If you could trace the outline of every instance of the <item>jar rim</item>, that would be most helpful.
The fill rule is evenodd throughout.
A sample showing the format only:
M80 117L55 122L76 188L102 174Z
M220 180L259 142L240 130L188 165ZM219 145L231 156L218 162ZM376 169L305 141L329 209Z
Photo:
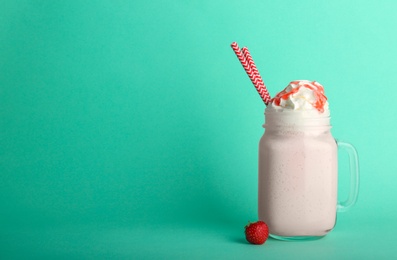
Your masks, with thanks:
M276 109L265 109L265 123L262 127L281 126L305 126L309 127L320 126L330 126L330 119L331 119L329 110L325 111L322 113L316 110L308 110L302 111L304 110Z

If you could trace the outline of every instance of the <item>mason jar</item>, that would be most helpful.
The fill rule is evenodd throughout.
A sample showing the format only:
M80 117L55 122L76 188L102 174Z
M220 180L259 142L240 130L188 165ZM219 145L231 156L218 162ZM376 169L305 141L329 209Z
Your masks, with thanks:
M259 219L265 221L269 227L270 235L274 238L283 240L316 239L324 236L335 227L337 211L346 211L357 201L359 177L357 152L351 144L335 140L331 133L330 117L329 112L319 113L318 111L278 110L267 108L265 112L265 131L259 143L258 188L258 211ZM344 201L338 203L338 148L345 149L350 159L350 190L349 197Z

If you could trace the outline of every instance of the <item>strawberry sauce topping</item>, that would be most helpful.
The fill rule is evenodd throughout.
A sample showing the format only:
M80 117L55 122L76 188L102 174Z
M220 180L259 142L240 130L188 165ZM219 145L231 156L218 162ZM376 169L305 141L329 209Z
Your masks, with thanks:
M312 90L316 101L310 104L320 112L324 112L324 106L327 100L327 98L324 94L324 89L322 85L315 81L310 82L308 81L301 81L297 80L299 81L291 81L290 86L297 86L288 91L287 88L280 92L271 100L275 105L280 106L281 100L287 100L290 96L295 94L299 92L302 87Z

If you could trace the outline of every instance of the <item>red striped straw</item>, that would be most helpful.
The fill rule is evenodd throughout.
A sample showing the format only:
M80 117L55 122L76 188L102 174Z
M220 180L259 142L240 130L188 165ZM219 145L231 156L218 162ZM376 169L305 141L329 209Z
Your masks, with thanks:
M243 67L260 96L265 104L267 106L270 102L271 98L267 89L262 79L250 54L248 50L249 49L245 47L241 50L236 42L232 42L231 46L236 55Z
M265 90L265 95L267 95L266 99L269 101L265 104L267 105L270 101L270 95L263 81L262 77L261 77L257 68L249 51L247 47L243 47L241 50L253 72L255 76L258 79L260 87Z
M247 61L252 70L255 75L260 81L263 85L264 85L263 81L255 64L249 51L247 47L243 47L241 50Z

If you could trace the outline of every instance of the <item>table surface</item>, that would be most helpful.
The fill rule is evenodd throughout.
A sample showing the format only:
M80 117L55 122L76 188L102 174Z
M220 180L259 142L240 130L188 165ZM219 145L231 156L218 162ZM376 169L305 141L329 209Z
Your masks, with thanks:
M365 223L345 214L339 214L338 223L333 231L323 238L315 241L306 241L288 242L269 239L265 244L260 246L248 244L245 240L242 227L232 223L201 222L169 223L142 223L138 224L116 223L63 223L34 226L11 226L2 229L1 254L3 259L35 258L39 259L56 258L79 259L102 258L137 259L255 259L260 257L270 259L390 259L397 254L395 233L393 219L380 219L376 224L367 219Z

